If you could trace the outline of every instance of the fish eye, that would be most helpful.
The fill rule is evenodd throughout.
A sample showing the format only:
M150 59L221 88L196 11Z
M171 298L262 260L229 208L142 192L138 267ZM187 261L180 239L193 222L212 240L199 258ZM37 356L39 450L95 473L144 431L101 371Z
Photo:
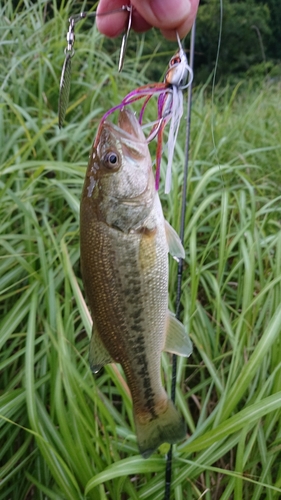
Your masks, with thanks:
M118 161L119 159L117 153L114 152L114 151L108 152L110 153L105 154L103 161L104 166L108 168L116 168L118 165Z
M175 66L173 65L179 64L181 63L181 59L178 55L177 57L172 58L170 62L170 66Z

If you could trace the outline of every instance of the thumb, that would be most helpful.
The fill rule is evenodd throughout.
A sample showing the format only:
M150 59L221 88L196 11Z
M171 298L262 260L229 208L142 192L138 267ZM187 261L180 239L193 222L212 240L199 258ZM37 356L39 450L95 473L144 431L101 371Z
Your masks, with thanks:
M131 0L132 4L145 21L150 25L159 28L165 37L171 39L176 39L175 31L178 31L180 38L184 37L190 30L193 24L198 8L199 0Z

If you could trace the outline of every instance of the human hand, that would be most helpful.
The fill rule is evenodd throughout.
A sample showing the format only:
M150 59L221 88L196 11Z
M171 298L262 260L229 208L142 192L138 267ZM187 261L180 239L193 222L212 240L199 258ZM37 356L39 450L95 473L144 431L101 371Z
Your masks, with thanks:
M153 26L160 29L164 37L171 40L176 40L176 30L181 39L190 31L196 16L199 0L130 0L133 7L132 27L135 31L140 32L146 31ZM126 29L128 16L126 12L121 12L106 16L97 16L97 26L100 32L109 37L115 37ZM100 0L97 10L97 14L106 13L119 8L123 5L128 3L127 0Z

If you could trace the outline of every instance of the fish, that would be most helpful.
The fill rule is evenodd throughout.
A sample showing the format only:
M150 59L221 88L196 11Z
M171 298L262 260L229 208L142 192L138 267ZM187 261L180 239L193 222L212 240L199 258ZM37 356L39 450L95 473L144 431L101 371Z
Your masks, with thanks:
M90 368L96 374L105 364L121 363L132 397L134 420L139 451L146 459L163 443L174 444L186 437L186 425L173 403L169 398L161 382L161 352L166 351L188 357L192 351L192 343L183 325L168 309L168 250L177 259L186 257L183 246L175 230L165 221L160 200L156 189L148 145L140 124L131 110L124 108L119 111L118 124L106 121L101 122L90 155L82 193L80 213L80 246L82 279L93 322L93 327L90 345Z

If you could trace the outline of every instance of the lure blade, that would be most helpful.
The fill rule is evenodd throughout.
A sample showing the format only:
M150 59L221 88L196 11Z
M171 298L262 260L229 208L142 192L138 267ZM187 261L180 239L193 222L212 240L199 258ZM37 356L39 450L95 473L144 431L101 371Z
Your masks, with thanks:
M59 128L62 128L63 123L65 118L66 110L68 105L69 99L70 86L71 68L71 62L72 54L68 53L65 58L62 70L60 82L59 102L58 107L58 120Z

